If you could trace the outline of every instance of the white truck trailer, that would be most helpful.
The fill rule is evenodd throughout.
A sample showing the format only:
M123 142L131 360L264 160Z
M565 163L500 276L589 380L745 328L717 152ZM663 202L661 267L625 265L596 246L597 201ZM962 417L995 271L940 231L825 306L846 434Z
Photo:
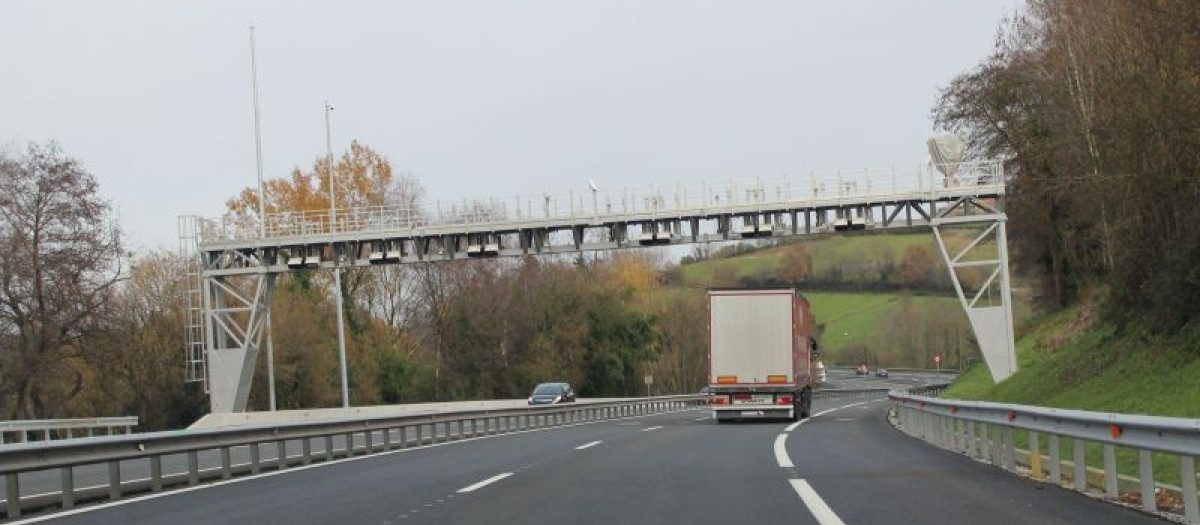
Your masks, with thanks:
M784 418L798 420L809 415L811 408L817 346L812 337L814 328L810 305L801 293L793 288L773 288L769 289L712 289L708 291L708 316L711 407L718 422L741 418Z

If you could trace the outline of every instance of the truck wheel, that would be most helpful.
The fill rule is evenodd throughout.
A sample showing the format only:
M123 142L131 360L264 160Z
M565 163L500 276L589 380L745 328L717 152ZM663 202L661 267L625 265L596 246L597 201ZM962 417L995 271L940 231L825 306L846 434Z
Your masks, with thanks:
M812 396L811 391L805 391L802 395L802 403L801 401L802 408L800 411L800 417L805 418L809 417L811 413Z

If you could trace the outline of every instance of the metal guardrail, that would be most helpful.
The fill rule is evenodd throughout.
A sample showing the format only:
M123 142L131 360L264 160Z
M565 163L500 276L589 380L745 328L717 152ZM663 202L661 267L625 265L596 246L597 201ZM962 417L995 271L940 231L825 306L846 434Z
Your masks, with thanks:
M872 374L877 368L883 368L893 373L924 374L957 375L961 372L957 369L949 368L936 369L910 368L875 367L871 369ZM853 371L857 368L853 366L830 365L825 367L827 371L837 371L841 372L848 371Z
M40 420L24 420L0 421L0 445L34 441L40 436L42 441L49 441L57 439L74 439L77 431L88 437L95 436L98 430L103 430L105 435L115 435L118 428L128 435L139 422L138 416Z
M468 411L344 420L315 421L264 426L173 431L18 444L0 448L0 475L5 479L5 514L8 519L18 517L24 512L56 507L67 510L84 501L115 500L135 493L152 492L271 469L280 470L293 466L414 446L591 421L678 410L702 401L705 395L680 395L607 402L584 403L500 410ZM20 491L22 474L57 470L61 491L49 494L23 495ZM107 484L81 489L75 487L76 468L100 464L107 466ZM127 481L121 479L122 461L149 460L150 476L145 480ZM163 457L185 455L187 468L181 472L163 474ZM200 469L200 453L214 451L220 455L220 468L205 470ZM249 464L233 465L231 448L249 447ZM269 464L261 459L260 446L273 445L278 452ZM288 443L299 441L299 454L289 455ZM322 452L313 453L313 441L323 441ZM334 450L334 437L343 439L344 447Z
M1064 474L1069 474L1073 488L1081 493L1088 490L1087 444L1101 444L1103 457L1103 484L1099 487L1107 497L1115 499L1120 496L1116 456L1117 447L1135 450L1138 457L1138 482L1142 509L1151 512L1157 511L1156 488L1177 489L1183 504L1186 523L1200 524L1200 514L1194 458L1200 454L1200 419L1194 419L1092 412L996 403L936 399L923 392L906 393L894 392L890 394L896 426L906 433L940 447L993 463L1009 471L1017 471L1018 450L1015 445L1017 431L1025 433L1029 444L1028 467L1034 479L1047 479L1044 466L1048 467L1049 482L1065 487ZM1180 479L1179 487L1160 486L1154 479L1152 453L1165 453L1177 456ZM1064 472L1059 443L1062 438L1071 440L1073 456L1069 472ZM1043 434L1047 439L1048 449L1043 452L1041 443Z
M891 390L887 388L870 388L866 389L818 389L813 391L813 399L842 398L857 398L880 397L887 395Z

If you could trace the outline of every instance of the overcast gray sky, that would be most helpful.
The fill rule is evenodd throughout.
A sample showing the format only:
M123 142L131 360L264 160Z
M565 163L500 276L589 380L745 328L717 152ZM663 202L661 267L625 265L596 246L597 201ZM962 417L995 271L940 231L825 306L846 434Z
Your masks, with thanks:
M255 182L248 25L257 27L265 176L285 176L294 165L308 166L325 150L323 100L333 101L335 150L356 138L388 156L399 170L417 174L432 200L535 194L545 190L586 189L588 178L607 188L733 177L776 176L840 167L911 165L923 160L937 88L980 61L990 49L1000 17L1011 14L1019 0L622 1L504 0L403 2L194 0L0 0L0 144L22 148L25 142L54 140L98 177L104 194L116 204L132 248L175 247L178 214L220 215L228 197Z

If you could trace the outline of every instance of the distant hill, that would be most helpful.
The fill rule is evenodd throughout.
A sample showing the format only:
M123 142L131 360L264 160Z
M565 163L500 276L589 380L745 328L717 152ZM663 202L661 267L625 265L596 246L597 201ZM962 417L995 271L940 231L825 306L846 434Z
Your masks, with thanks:
M859 234L822 237L781 244L755 244L728 245L717 250L702 251L685 260L668 286L671 294L699 294L708 286L758 286L791 285L784 277L787 251L799 244L805 245L811 261L810 276L798 285L812 305L817 324L821 331L820 339L826 363L848 365L865 361L880 366L931 367L933 355L942 355L945 366L956 366L978 352L940 256L935 237L930 233ZM914 247L927 253L929 267L923 269L930 277L918 286L907 285L900 275L906 252ZM1018 304L1018 320L1028 317L1028 308Z

